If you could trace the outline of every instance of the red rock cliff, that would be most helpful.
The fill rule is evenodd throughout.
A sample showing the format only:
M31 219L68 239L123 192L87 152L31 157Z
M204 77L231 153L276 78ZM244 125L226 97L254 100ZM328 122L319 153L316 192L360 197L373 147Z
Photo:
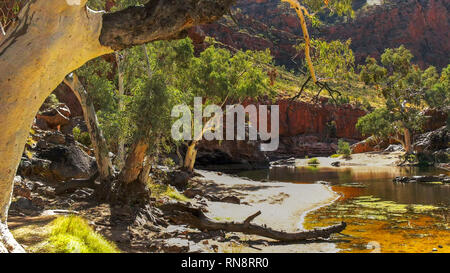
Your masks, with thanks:
M372 6L367 9L359 9L356 18L346 23L340 23L331 18L328 26L321 29L311 29L313 36L328 39L352 39L352 46L358 63L364 62L365 58L369 55L377 57L387 48L393 48L403 44L415 55L415 61L421 65L434 65L438 67L446 66L450 58L450 40L449 33L450 25L449 20L450 0L400 0L381 6ZM222 42L236 48L258 50L270 48L278 64L293 68L295 64L290 60L296 53L292 46L300 41L302 36L298 19L287 3L283 3L279 0L238 0L233 12L238 23L239 27L230 20L224 19L217 23L201 27L204 32ZM355 10L364 5L366 1L355 1L358 5Z

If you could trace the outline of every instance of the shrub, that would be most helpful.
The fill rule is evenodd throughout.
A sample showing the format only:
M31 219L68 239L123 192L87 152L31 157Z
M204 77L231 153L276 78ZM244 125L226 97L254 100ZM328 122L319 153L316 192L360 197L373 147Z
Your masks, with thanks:
M170 167L174 167L175 165L175 161L174 163L173 159L168 157L169 158L165 158L162 163L163 163L163 165Z
M318 159L316 158L312 158L307 161L308 165L319 165L320 163Z
M334 154L329 157L333 158L337 158L341 156L341 154Z
M45 100L41 109L45 109L55 107L59 104L59 101L55 94L50 94Z
M338 148L337 153L343 155L345 157L349 157L351 155L351 151L349 143L344 141L341 139L339 139L338 144Z
M74 137L75 140L82 144L86 146L90 146L91 145L91 141L90 136L88 132L81 132L81 130L78 126L73 128L72 133Z

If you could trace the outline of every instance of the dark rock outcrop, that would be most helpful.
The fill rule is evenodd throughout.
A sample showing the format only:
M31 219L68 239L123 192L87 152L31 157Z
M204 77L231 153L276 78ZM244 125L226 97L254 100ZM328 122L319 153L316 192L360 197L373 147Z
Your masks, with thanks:
M427 132L418 136L414 145L414 149L418 152L433 152L449 148L450 137L450 133L447 127L444 126L434 131Z
M207 169L213 169L217 168L222 169L252 169L265 168L269 166L269 160L265 153L260 151L260 143L257 141L228 141L226 140L221 142L217 141L201 141L198 147L196 166L200 166Z
M393 179L393 182L398 183L417 183L415 182L422 183L431 183L435 182L450 183L450 177L443 174L442 175L436 176L414 176L410 177L404 176L400 176Z
M66 181L71 179L84 178L89 178L96 172L97 166L94 158L85 153L70 135L64 135L59 132L45 131L47 132L39 132L34 136L38 139L36 147L31 152L35 155L31 158L23 157L17 173L27 177L34 177L53 182Z

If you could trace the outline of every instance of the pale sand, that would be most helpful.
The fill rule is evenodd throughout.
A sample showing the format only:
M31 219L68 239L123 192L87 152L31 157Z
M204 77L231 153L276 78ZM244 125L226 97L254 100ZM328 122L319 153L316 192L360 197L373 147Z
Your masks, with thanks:
M341 166L350 166L348 167L356 166L378 166L376 167L385 166L397 166L397 164L400 160L400 156L405 152L393 152L389 153L377 152L370 152L366 153L352 154L350 159L339 158L323 157L316 157L320 163L319 167L333 167L330 163L338 161L341 163ZM308 166L308 162L311 158L307 159L295 159L295 166Z
M325 205L332 203L338 196L330 187L320 184L302 184L267 182L258 182L218 173L206 171L197 171L204 176L203 182L205 188L218 194L224 196L228 196L233 195L239 197L241 201L241 205L221 202L214 202L208 201L208 216L219 221L242 221L255 212L260 211L262 214L255 219L253 223L262 225L263 224L274 229L292 232L298 231L302 228L302 223L303 218L306 213ZM334 243L321 241L323 242L314 242L290 244L285 244L253 245L257 248L248 247L244 247L239 251L246 252L338 252ZM247 239L252 240L258 240L262 237L252 236L242 236Z

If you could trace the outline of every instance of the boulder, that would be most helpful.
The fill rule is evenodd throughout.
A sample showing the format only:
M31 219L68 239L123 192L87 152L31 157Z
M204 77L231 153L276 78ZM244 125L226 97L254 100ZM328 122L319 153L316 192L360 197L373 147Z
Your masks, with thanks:
M41 124L42 124L42 120L45 121L46 126L43 128L44 130L48 128L53 129L59 129L60 127L69 123L71 114L70 109L64 104L61 103L57 105L57 106L49 108L43 111L42 111L36 115L36 120L41 120L40 123L36 122L36 125Z
M54 182L65 181L72 179L90 178L97 170L95 158L88 155L77 145L71 136L64 136L58 132L46 132L38 142L37 148L33 151L35 155L31 159L24 157L19 166L18 173L24 176L31 177L35 177L44 181Z
M175 187L179 190L182 190L186 188L189 180L192 176L193 175L185 171L179 170L175 170L177 171L170 172L169 175L168 184Z
M220 203L221 202L236 204L240 204L241 202L239 198L235 196L227 196L220 199Z
M434 131L424 133L418 136L414 144L414 150L420 153L431 153L435 151L449 148L450 136L450 132L446 126L442 126L442 127Z
M376 146L378 145L378 141L373 137L369 137L369 138L354 144L351 146L352 154L364 153L369 152L376 151Z

